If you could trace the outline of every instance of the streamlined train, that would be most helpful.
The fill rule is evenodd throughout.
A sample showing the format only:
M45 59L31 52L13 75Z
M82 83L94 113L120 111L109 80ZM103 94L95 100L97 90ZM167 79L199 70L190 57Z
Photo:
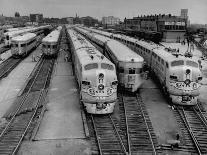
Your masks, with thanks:
M71 48L72 54L72 58L74 65L74 69L75 73L78 83L80 91L80 98L87 112L93 114L106 114L114 112L114 107L116 103L117 97L117 78L115 65L102 54L89 42L82 36L73 30L69 28L68 31Z
M11 45L11 40L12 38L22 34L28 33L31 32L29 33L34 33L38 31L47 29L51 29L51 26L49 25L46 25L37 27L33 27L29 28L31 27L26 27L15 31L11 31L4 33L4 42L5 46L6 46L10 47Z
M109 58L115 65L117 70L117 74L119 85L125 89L131 92L136 92L141 86L143 82L143 74L142 70L144 62L144 59L125 45L117 41L101 35L92 33L86 30L76 27L76 30L91 40L91 41L104 49L103 54Z
M27 55L35 46L36 48L37 42L37 35L34 33L25 33L27 34L20 35L16 37L13 37L11 40L11 53L13 57L23 57Z
M42 40L42 51L43 55L51 57L57 56L59 49L60 42L61 38L61 33L62 27L59 27L53 31L44 38Z
M194 57L190 58L179 54L174 54L170 53L168 49L164 47L158 45L151 42L147 42L142 40L135 39L124 35L114 34L97 30L90 29L90 30L103 35L118 40L126 45L142 56L145 60L147 65L152 72L156 76L160 83L164 92L174 104L189 105L193 105L197 104L199 93L200 86L200 82L202 79L202 75L199 63L198 64L198 59Z

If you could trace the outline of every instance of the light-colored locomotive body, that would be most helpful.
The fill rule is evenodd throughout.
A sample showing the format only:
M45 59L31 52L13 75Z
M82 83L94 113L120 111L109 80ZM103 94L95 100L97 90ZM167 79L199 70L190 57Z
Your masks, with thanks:
M111 113L114 111L114 107L116 103L117 95L117 81L116 70L114 64L112 63L105 57L91 44L84 38L78 34L73 30L69 29L68 32L70 36L70 40L72 55L73 62L74 64L74 68L79 87L80 91L80 97L82 102L88 113L97 114L102 114Z
M143 82L142 73L142 71L144 60L143 58L123 44L117 41L104 36L98 35L100 34L91 33L88 31L78 28L77 29L78 31L86 36L95 43L102 47L104 49L103 53L114 63L117 69L117 75L119 83L119 85L123 87L125 89L131 92L134 92L138 90L141 86Z

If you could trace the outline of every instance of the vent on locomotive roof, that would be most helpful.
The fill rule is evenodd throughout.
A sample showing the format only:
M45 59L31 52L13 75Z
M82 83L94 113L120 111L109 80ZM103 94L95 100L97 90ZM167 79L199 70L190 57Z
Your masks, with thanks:
M104 56L102 54L101 57L102 61L104 58Z
M87 52L90 54L94 54L97 53L93 50L95 49L89 48L88 47Z
M94 58L93 55L90 55L90 57L93 61Z

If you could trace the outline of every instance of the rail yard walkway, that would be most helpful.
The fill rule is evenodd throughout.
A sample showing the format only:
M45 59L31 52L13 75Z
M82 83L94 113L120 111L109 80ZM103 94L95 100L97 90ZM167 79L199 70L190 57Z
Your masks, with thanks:
M34 68L36 64L36 62L32 62L31 55L30 55L19 64L7 77L2 79L0 82L0 118L5 114L8 109L12 104L16 98L19 92L24 86L25 82ZM40 50L39 49L34 52L40 52Z

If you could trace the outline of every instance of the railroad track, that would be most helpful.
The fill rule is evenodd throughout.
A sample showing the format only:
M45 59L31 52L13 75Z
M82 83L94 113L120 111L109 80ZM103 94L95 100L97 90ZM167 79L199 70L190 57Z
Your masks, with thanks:
M5 77L22 61L21 59L15 59L11 57L9 58L2 63L0 65L0 79L4 78Z
M0 154L15 154L17 151L32 122L35 117L37 117L36 115L38 111L39 107L41 107L45 99L47 93L47 89L51 75L55 59L52 59L48 60L42 59L42 64L41 62L37 70L31 83L28 83L28 84L25 89L26 91L21 95L16 107L8 114L8 122L5 128L1 131L0 138Z
M125 139L125 147L126 147L129 154L157 154L156 146L158 146L157 140L155 135L153 131L152 125L144 105L142 101L140 96L121 94L123 95L119 95L118 102L119 102L120 112L120 118L121 120L120 125L120 129L123 134L121 135L122 139Z
M176 109L177 117L179 117L180 121L179 122L180 127L183 133L184 139L184 144L189 151L193 153L196 153L200 155L203 154L207 154L207 124L206 117L198 105L193 107L188 108L184 107L178 107L177 105Z
M11 48L4 46L0 48L0 54L2 54Z
M96 146L91 149L96 153L94 154L125 154L129 155L138 154L158 154L158 150L155 149L158 145L157 140L155 135L148 115L140 96L128 96L123 94L118 96L118 102L120 110L120 120L117 120L114 114L102 115L94 115L86 114L88 124L92 143Z
M112 118L109 114L107 115L91 115L91 118L95 134L98 146L99 154L102 155L107 155L105 154L111 155L111 154L115 155L115 154L119 155L124 154L122 155L127 154L123 143L119 134Z

